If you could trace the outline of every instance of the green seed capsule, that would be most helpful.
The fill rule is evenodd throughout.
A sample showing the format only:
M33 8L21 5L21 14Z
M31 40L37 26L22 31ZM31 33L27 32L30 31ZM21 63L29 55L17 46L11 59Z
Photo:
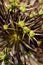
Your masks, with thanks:
M26 26L25 25L24 21L19 21L18 24L20 27Z
M19 4L15 2L11 5L14 7L17 7L18 5Z
M33 16L32 12L29 16L31 19Z
M23 4L21 7L20 5L20 9L23 13L24 12L26 11L26 8Z
M8 25L4 24L6 25L3 25L3 29L6 30L8 29Z
M32 18L32 17L37 15L38 14L34 11L30 13L30 18Z
M30 31L29 35L31 36L29 37L34 37L35 35L34 31Z
M34 11L32 12L34 17L36 15L38 14Z
M43 41L37 41L38 46L40 46L42 42Z
M38 15L42 15L43 14L43 10L41 8L38 13L40 14Z
M24 33L26 33L30 32L30 29L28 27L24 27L23 30Z

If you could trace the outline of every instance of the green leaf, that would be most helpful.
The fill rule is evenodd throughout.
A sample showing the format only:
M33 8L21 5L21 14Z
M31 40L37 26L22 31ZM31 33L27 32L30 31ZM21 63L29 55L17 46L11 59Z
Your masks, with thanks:
M28 27L24 27L23 30L24 33L26 33L30 32L30 29Z

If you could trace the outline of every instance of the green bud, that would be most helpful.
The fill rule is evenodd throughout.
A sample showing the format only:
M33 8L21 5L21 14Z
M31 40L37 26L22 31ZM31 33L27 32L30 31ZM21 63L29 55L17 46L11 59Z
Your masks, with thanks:
M26 33L30 32L30 29L28 27L24 27L23 30L24 33Z
M34 31L30 31L29 35L31 36L29 37L34 37L35 35Z

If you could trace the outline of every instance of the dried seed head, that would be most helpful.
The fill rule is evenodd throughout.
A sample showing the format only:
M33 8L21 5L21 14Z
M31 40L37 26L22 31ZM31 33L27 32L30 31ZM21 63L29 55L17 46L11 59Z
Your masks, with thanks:
M40 44L39 41L41 40L41 45L43 42L43 30L42 32L43 27L42 24L43 26L42 22L43 24L43 15L42 17L43 13L43 12L42 8L40 11L39 3L37 6L36 3L34 7L33 5L36 1L37 4L36 0L34 0L33 4L31 5L30 3L30 6L28 2L28 5L26 2L26 5L24 5L25 3L22 5L21 6L21 2L22 1L18 2L20 0L9 0L9 5L8 6L5 4L5 7L4 4L5 3L1 4L0 9L1 14L0 15L0 38L2 38L2 40L0 42L0 47L2 48L2 52L4 48L4 52L6 56L7 54L10 55L10 63L9 61L10 65L16 65L18 62L22 62L21 57L21 55L24 59L23 64L25 65L26 62L27 62L28 52L27 54L28 50L31 54L32 52L37 55L38 51L37 53L37 47L41 47L37 44ZM6 64L6 60L8 62L9 59L5 56L4 60ZM31 15L29 16L27 16L26 13L29 14ZM7 12L5 8L6 5L6 8L8 8ZM9 52L8 48L12 48L11 49ZM40 48L42 52L43 52L41 48ZM2 56L4 56L3 53ZM30 53L29 56L30 58ZM13 14L12 12L13 10ZM7 50L6 48L7 46ZM26 61L25 60L26 57ZM9 6L10 5L12 6ZM42 30L41 28L42 27ZM18 44L15 44L16 43ZM16 62L17 60L17 63Z

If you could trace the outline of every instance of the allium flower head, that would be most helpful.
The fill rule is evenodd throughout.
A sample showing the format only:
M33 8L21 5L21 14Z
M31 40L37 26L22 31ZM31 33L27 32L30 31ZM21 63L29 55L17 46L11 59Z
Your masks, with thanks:
M6 1L2 0L0 0L0 48L2 51L0 54L1 55L0 58L2 62L3 60L5 64L10 65L27 65L27 61L28 63L30 56L31 58L31 54L33 54L37 59L39 61L43 62L42 58L43 58L43 49L42 44L43 46L42 42L43 44L43 10L41 9L39 8L41 7L37 8L38 7L36 4L35 8L33 3L33 7L31 4L30 6L28 2L27 4L27 0L26 1L26 5L24 2L24 1L19 0L21 1L15 0L9 0L7 5ZM22 1L24 5L25 4L25 6L23 5L20 5L21 2L22 4ZM38 5L38 2L35 1L34 4L36 2ZM37 9L37 11L34 10ZM41 55L42 57L40 58ZM40 59L37 58L39 57ZM9 5L11 6L8 6Z

